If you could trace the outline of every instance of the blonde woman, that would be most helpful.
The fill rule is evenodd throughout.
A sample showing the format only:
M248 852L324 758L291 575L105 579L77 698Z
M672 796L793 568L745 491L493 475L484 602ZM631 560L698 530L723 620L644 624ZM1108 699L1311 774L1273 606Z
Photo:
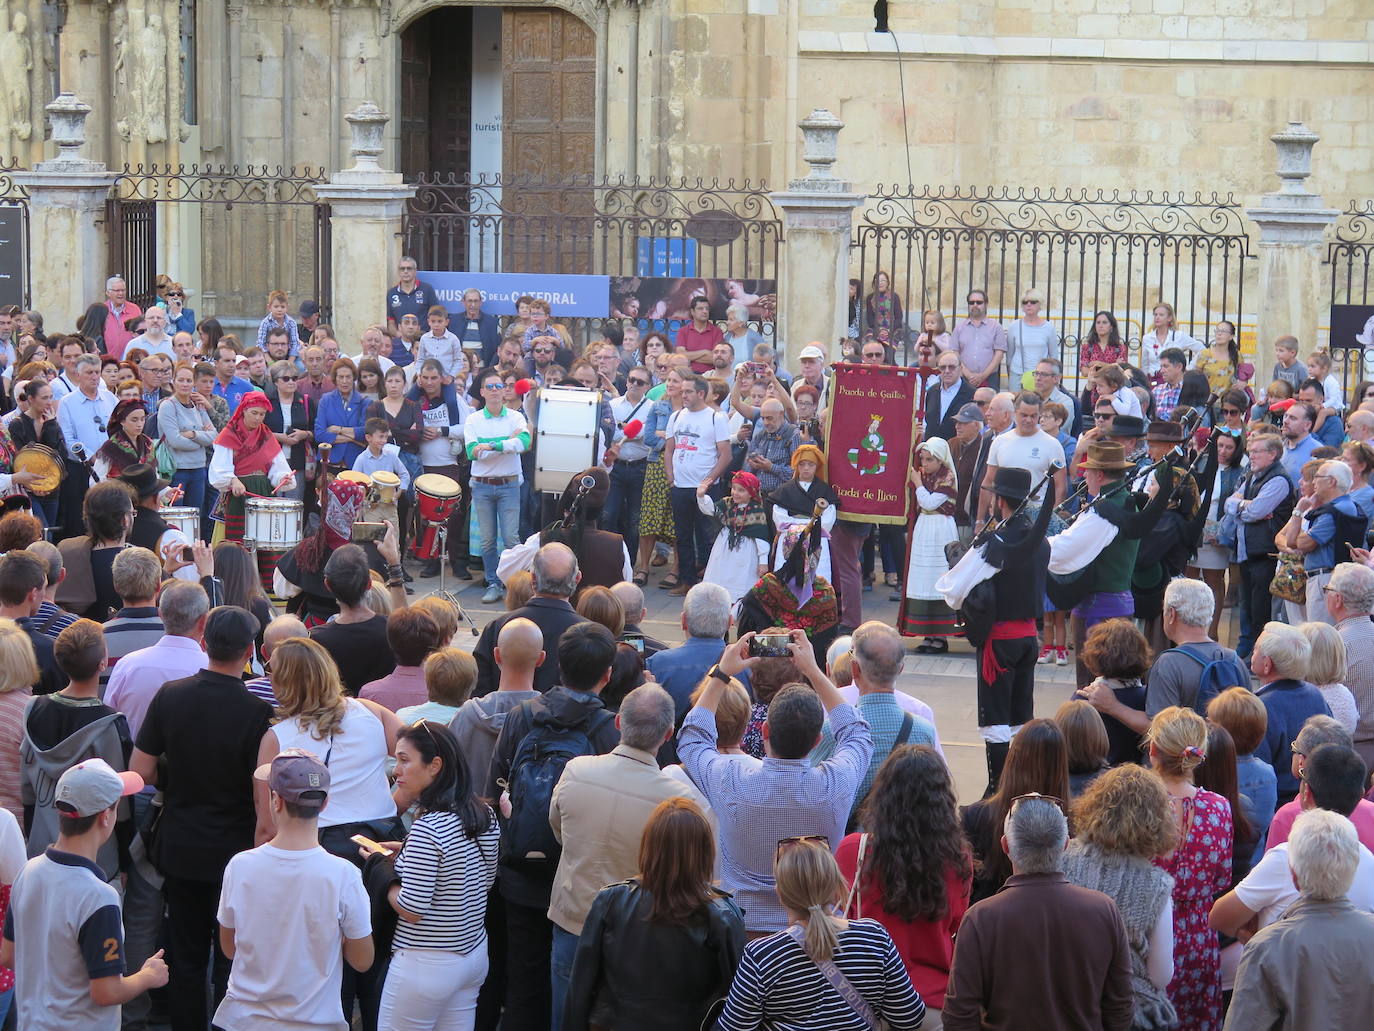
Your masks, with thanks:
M1161 351L1170 348L1178 348L1184 351L1190 365L1202 345L1196 339L1176 328L1175 310L1171 304L1161 301L1152 310L1153 326L1142 336L1140 366L1147 376L1155 377L1159 370Z
M1037 364L1045 358L1059 358L1060 338L1053 326L1044 316L1046 300L1043 292L1033 286L1021 291L1020 302L1021 316L1010 325L1007 332L1009 349L1007 359L1011 375L1011 389L1034 390L1034 381L1025 378L1033 373Z
M39 671L33 645L26 631L11 619L0 619L0 805L9 810L23 826L24 808L21 793L21 773L20 750L25 734L25 714L32 697L32 686L39 681Z
M348 840L359 833L376 840L395 840L402 835L387 776L387 757L394 755L396 735L402 725L396 715L376 703L346 696L334 661L323 647L309 638L294 638L281 642L272 650L272 683L278 700L277 723L264 734L259 750L259 767L287 748L300 748L318 755L329 767L331 775L330 803L320 816L321 844L332 853L357 862L357 847ZM259 844L270 839L273 833L266 783L256 783Z
M1134 1029L1162 1029L1176 1026L1176 1013L1165 991L1174 975L1173 879L1153 862L1174 850L1177 843L1177 831L1168 795L1161 779L1134 763L1108 770L1089 787L1073 806L1074 837L1065 852L1064 871L1070 883L1105 893L1113 899L1126 925L1131 952L1131 981L1135 1010Z
M879 1018L894 1031L907 1031L921 1026L926 1010L886 929L874 919L848 920L834 914L847 898L848 887L824 837L784 838L777 843L774 868L777 895L788 915L789 927L747 944L719 1022L720 1031L749 1031L786 1028L790 1031L869 1031ZM832 963L859 996L868 1012L862 1016L834 986L821 967Z
M1304 622L1297 627L1307 639L1312 649L1304 679L1316 686L1330 709L1332 716L1349 732L1354 735L1358 719L1358 708L1352 692L1344 682L1348 672L1345 641L1335 627L1323 622Z
M1216 1031L1222 1024L1220 953L1217 935L1209 928L1208 917L1214 897L1230 888L1232 871L1233 821L1229 803L1220 795L1194 785L1194 771L1206 756L1207 723L1191 709L1170 706L1160 711L1152 721L1147 736L1150 766L1163 782L1172 808L1178 844L1172 852L1155 862L1174 879L1174 976L1167 993L1177 1012L1180 1026L1198 1031Z

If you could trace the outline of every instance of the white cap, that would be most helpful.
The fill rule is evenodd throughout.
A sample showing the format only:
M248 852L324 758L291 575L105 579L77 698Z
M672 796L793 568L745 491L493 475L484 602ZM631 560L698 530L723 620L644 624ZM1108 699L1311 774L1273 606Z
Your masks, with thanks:
M812 343L803 348L799 355L799 360L806 359L814 359L824 361L826 357L826 353L818 343Z

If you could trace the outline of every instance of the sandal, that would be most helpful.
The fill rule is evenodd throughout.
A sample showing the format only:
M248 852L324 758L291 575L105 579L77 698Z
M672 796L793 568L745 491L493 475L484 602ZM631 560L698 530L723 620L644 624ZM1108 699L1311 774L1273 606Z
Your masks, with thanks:
M637 568L634 572L632 582L638 586L643 586L647 584L648 575L646 571L641 568Z
M656 553L649 564L653 567L661 567L667 565L668 561L667 557Z
M669 589L679 586L680 581L676 573L670 573L657 585L661 589Z

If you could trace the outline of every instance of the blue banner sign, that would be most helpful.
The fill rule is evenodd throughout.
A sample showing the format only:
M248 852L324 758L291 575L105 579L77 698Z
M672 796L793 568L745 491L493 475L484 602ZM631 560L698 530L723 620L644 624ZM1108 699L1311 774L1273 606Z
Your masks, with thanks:
M668 277L672 278L693 277L697 275L697 254L698 242L694 239L647 237L637 237L637 276Z
M516 315L516 298L524 295L549 301L554 316L569 318L603 318L609 314L610 280L608 276L585 275L456 272L419 271L418 277L433 288L437 300L452 313L462 312L462 293L474 287L483 294L483 310L494 315Z

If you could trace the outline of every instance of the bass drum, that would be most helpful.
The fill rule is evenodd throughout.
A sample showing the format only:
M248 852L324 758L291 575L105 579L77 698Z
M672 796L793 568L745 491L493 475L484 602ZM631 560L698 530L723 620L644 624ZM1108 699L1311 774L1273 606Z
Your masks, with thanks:
M576 388L551 387L539 389L534 446L534 487L538 491L562 494L571 477L598 463L600 455L599 424L601 392Z

